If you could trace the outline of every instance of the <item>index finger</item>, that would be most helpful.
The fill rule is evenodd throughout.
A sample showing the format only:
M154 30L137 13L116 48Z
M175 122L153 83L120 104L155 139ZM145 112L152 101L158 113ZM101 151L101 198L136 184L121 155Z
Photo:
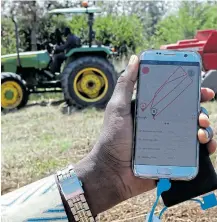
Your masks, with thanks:
M201 102L204 102L209 101L214 98L215 94L213 90L209 88L201 88Z

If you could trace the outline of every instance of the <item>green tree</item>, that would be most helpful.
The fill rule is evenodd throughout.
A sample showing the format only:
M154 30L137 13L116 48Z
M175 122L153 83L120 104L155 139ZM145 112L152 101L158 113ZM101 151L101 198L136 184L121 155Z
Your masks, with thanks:
M32 1L28 1L17 1L7 2L2 4L3 10L2 8L3 15L8 14L10 18L13 14L16 18L18 22L19 33L20 37L20 45L25 51L36 50L39 43L43 42L44 39L47 39L47 36L51 34L51 30L53 32L56 26L58 28L63 26L66 22L64 16L51 16L47 14L48 10L53 8L68 7L75 6L81 3L77 2L65 1L61 3L55 0L49 1L51 0L38 1L36 0ZM3 12L9 7L9 11L6 13Z
M86 19L88 19L86 14L84 15L73 15L71 20L69 22L69 27L70 27L72 32L76 35L80 37L83 44L87 44L88 36L88 23L87 25L88 20Z
M16 1L12 2L11 9L11 14L14 14L18 21L19 27L19 29L22 29L27 31L27 34L29 31L30 37L30 49L33 50L37 50L37 31L38 23L41 11L41 7L40 6L36 0L32 1L24 1L26 2L20 1L21 2Z
M102 14L95 14L95 22L94 29L96 33L96 42L106 45L112 44L118 48L120 48L138 52L150 46L149 42L151 37L155 32L156 26L161 18L167 7L167 5L160 2L122 2L124 1L109 2L91 1L92 5L102 6ZM72 2L69 1L63 2L44 0L46 1L39 3L35 1L26 3L22 2L14 2L14 12L16 15L18 20L20 32L21 47L28 51L36 48L36 45L45 41L50 41L50 36L53 31L54 33L55 28L60 28L64 26L69 25L71 29L74 33L82 38L83 43L87 44L88 34L87 15L74 15L69 21L63 16L51 16L45 13L52 8L67 7L76 7L80 6L80 1Z
M108 45L110 44L119 48L125 44L130 50L135 51L140 46L144 45L143 31L143 27L139 19L134 15L127 16L125 15L117 16L111 15L96 16L94 24L95 38L96 42L104 45ZM74 33L82 38L83 42L87 44L88 34L87 15L80 15L78 16L73 16L70 22L70 27L73 33Z
M144 45L143 34L143 29L142 24L141 24L139 19L134 15L128 16L123 15L121 16L117 16L107 15L109 16L98 17L95 22L96 39L105 44L110 41L112 45L119 47L126 44L132 51L135 51L139 46Z
M139 19L144 31L143 33L144 39L148 40L149 41L151 37L155 32L156 27L157 23L161 20L162 16L167 12L171 5L171 3L163 1L125 1L118 0L114 1L97 1L97 5L101 7L104 15L123 16L121 15L130 16L132 15L135 16Z
M1 54L3 55L13 53L17 52L16 51L16 41L15 34L14 25L11 19L2 17L1 22L1 28L2 26L1 33Z

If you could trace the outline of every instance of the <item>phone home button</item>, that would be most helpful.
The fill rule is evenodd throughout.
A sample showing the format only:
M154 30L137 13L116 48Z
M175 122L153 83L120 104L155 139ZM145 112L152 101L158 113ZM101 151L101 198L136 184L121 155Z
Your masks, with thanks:
M170 175L171 173L171 169L167 168L160 168L162 169L157 169L157 173L161 175Z

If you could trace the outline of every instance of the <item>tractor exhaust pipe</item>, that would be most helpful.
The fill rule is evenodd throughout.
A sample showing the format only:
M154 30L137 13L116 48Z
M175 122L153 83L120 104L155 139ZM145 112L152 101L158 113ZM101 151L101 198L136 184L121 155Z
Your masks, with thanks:
M12 16L12 20L14 24L15 28L16 43L16 49L17 53L18 63L19 67L21 67L21 62L19 52L19 43L18 30L18 26L16 20L15 22L15 18L16 17Z
M89 47L93 46L92 45L92 42L94 37L93 26L94 15L95 14L91 13L88 15L88 19L89 31Z

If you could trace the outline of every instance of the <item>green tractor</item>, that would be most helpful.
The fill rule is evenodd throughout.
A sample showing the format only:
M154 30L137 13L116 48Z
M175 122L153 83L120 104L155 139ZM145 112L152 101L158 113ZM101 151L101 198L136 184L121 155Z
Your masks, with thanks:
M83 13L87 14L88 18L89 34L88 40L89 44L76 48L71 49L66 55L67 58L61 70L64 70L59 74L53 73L49 70L52 62L52 57L47 50L26 52L19 52L19 43L17 22L13 19L15 25L17 48L17 53L8 55L1 56L1 109L4 110L18 109L23 107L27 104L30 93L63 92L65 100L69 105L74 105L80 108L89 106L102 107L106 105L112 94L117 80L117 74L110 60L114 53L112 51L110 47L95 45L91 45L94 37L93 26L94 13L100 13L101 9L94 7L55 9L49 12L50 14Z

